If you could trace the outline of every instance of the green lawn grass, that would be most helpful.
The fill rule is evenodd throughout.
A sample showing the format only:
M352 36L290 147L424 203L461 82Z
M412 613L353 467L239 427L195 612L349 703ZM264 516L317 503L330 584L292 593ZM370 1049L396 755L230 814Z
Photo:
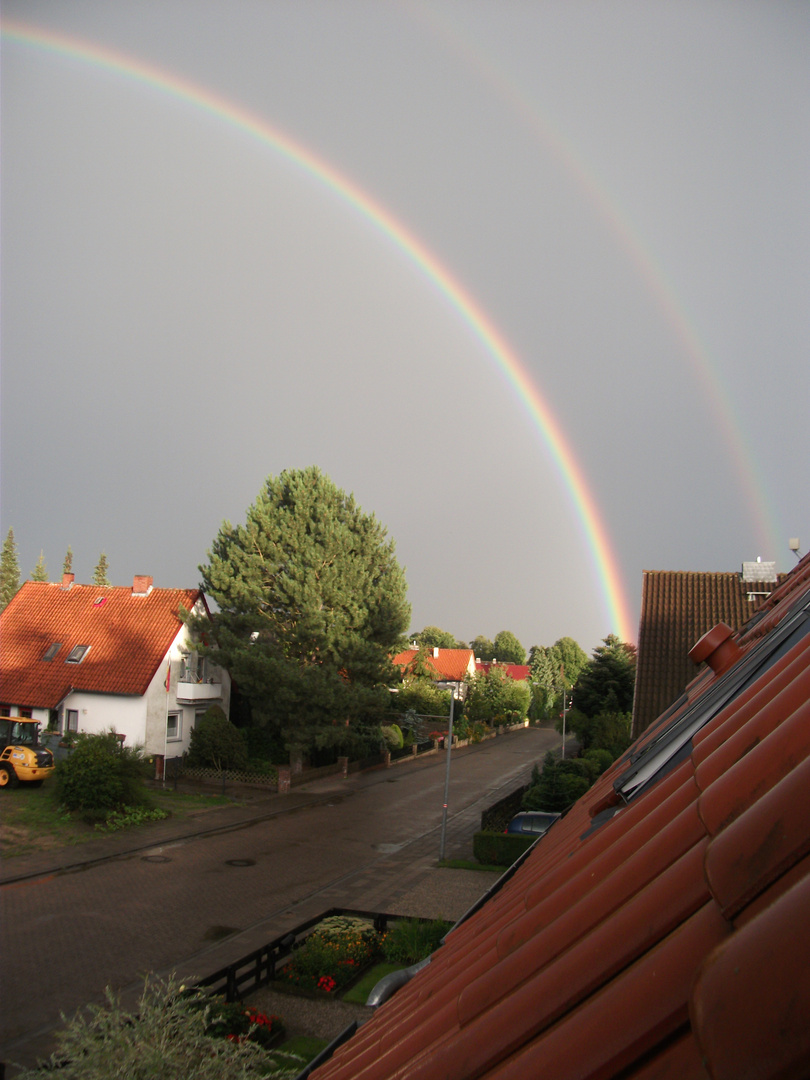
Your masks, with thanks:
M363 975L361 979L348 991L341 996L343 1001L364 1005L371 991L380 979L393 972L402 969L405 965L389 962L384 962L376 965Z
M3 826L0 835L0 853L6 858L77 845L104 835L82 820L79 813L69 813L60 806L56 783L51 776L40 789L23 784L0 791L0 810ZM214 796L178 793L171 791L151 791L149 795L150 803L165 810L173 817L181 819L207 807L229 804L233 801L218 795ZM148 822L137 828L148 829L152 823Z
M329 1045L328 1041L314 1036L299 1035L294 1036L282 1043L279 1049L287 1053L294 1054L302 1059L303 1063L307 1064Z

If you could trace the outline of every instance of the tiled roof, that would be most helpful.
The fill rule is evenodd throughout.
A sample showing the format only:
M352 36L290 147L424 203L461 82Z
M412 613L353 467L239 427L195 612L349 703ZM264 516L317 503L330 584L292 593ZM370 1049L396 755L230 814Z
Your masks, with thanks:
M0 701L8 704L55 709L71 689L112 694L143 695L181 626L180 607L191 610L201 595L198 590L153 589L146 595L135 594L132 588L73 584L67 589L59 583L26 582L0 616ZM84 659L78 664L66 663L67 656L78 644L91 646ZM62 645L51 661L41 659L55 642Z
M768 581L747 582L737 573L644 571L643 582L633 718L633 735L638 736L679 695L695 674L695 667L688 657L688 650L704 633L720 621L735 629L742 627L777 584Z
M475 666L477 672L487 672L494 666L505 671L513 680L520 681L525 681L529 679L529 675L530 669L529 665L524 665L501 663L496 663L485 661L476 661Z
M702 645L709 662L683 695L533 847L526 861L478 911L451 932L430 963L384 1005L330 1060L313 1073L314 1080L523 1080L535 1077L640 1080L766 1080L808 1076L810 1066L810 555L762 605L740 634L720 631Z
M472 649L442 649L434 650L432 656L429 651L426 656L426 665L434 671L437 679L458 682L464 681L470 673L471 667L474 662ZM418 655L418 650L409 649L393 657L393 663L407 670Z

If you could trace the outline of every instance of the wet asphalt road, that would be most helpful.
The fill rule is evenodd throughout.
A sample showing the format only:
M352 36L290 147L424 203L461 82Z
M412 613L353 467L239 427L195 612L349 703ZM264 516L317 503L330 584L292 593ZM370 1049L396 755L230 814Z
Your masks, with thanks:
M0 1013L0 1060L31 1060L32 1047L43 1053L60 1014L101 998L106 985L133 993L146 973L176 970L186 977L203 976L257 948L310 917L332 906L394 912L403 889L434 869L438 858L445 775L444 754L383 770L317 783L320 803L224 833L182 839L96 863L83 870L41 876L2 887L2 1009ZM480 826L480 811L527 780L532 767L560 737L551 730L530 728L453 752L446 847L446 857L472 857L472 835Z

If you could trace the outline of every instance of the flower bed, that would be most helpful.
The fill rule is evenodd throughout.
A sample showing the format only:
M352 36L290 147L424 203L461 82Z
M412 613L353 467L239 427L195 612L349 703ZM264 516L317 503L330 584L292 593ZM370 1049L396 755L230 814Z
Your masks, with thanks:
M276 982L277 987L318 995L336 995L349 988L374 964L383 959L403 967L419 961L434 952L451 924L442 921L410 920L397 921L388 933L379 933L369 921L357 917L333 916L322 921L293 953L288 964L277 973Z
M210 1009L206 1031L209 1035L225 1038L232 1042L239 1043L246 1041L254 1042L265 1049L273 1048L280 1042L285 1033L285 1026L280 1016L263 1014L252 1007L234 1003L218 1002Z
M322 921L317 927L293 953L289 963L277 973L277 983L301 991L335 994L348 987L376 957L384 939L368 921L359 918L346 916L334 916Z

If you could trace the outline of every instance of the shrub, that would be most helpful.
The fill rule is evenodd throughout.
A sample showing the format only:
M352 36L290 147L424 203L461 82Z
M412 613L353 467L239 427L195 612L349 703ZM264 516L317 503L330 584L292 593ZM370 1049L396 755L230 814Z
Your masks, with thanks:
M441 940L451 928L451 924L443 920L437 920L426 922L414 919L398 920L385 936L382 945L382 952L388 961L410 965L415 964L429 956L438 948Z
M107 812L103 821L95 824L95 828L105 832L112 832L144 824L150 821L162 820L169 816L167 811L159 808L135 807L130 806Z
M239 729L229 721L220 706L212 706L195 724L191 732L190 743L187 760L189 765L214 768L220 771L230 769L244 769L248 762L246 743Z
M86 1013L77 1013L56 1036L57 1049L43 1067L18 1073L19 1080L40 1080L43 1070L57 1072L62 1080L106 1080L112 1075L125 1076L130 1080L219 1080L226 1075L229 1080L247 1080L254 1077L291 1077L296 1075L301 1063L291 1057L288 1064L274 1069L264 1050L249 1039L218 1038L209 1029L219 1006L199 990L188 991L171 979L147 981L134 1013L126 1012L119 998L107 989L105 1006L89 1006Z
M482 831L474 834L473 843L474 858L483 865L508 867L531 846L537 837L517 834L497 833Z
M381 729L382 735L385 742L389 749L394 750L402 749L404 745L404 738L401 728L396 724L383 725Z
M114 731L97 734L79 734L69 758L57 764L56 780L60 801L68 810L91 811L107 811L121 807L143 805L148 802L143 786L144 768L141 752L138 748L128 748L122 745Z
M593 748L584 752L583 759L592 763L596 771L596 778L607 770L613 762L614 757L610 750L602 748Z

